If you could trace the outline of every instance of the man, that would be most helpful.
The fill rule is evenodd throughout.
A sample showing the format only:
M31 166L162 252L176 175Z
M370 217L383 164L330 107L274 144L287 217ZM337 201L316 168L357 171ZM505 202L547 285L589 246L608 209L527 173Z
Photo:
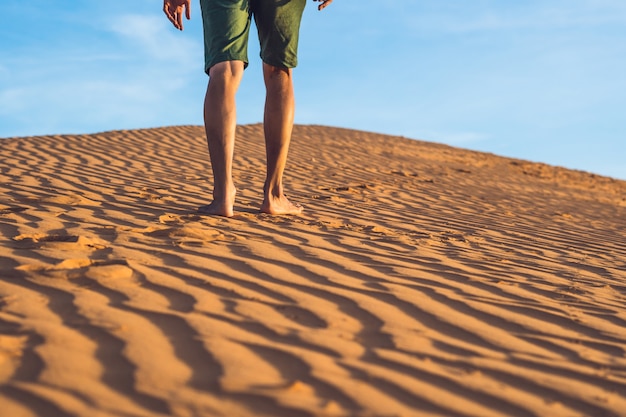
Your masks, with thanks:
M204 122L214 179L213 200L209 205L200 207L200 213L232 217L236 191L232 178L232 165L235 139L236 117L235 96L248 62L247 51L248 35L253 17L257 26L261 48L266 96L264 119L264 128L267 168L261 212L276 215L302 213L302 207L289 201L284 194L282 182L294 120L294 99L292 70L297 64L297 49L300 23L306 0L200 0L202 12L205 43L205 70L210 77L204 104ZM176 29L183 30L183 14L190 20L190 0L164 0L163 10ZM333 0L313 0L320 2L318 10L325 9Z

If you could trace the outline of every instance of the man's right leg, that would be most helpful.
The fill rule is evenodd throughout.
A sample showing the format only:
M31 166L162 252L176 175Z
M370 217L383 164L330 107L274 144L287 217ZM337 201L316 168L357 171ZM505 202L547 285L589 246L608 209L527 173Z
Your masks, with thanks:
M266 89L266 98L264 120L264 128L266 151L267 174L264 186L264 200L260 208L261 212L272 214L300 214L303 210L302 206L290 202L283 192L282 177L286 165L288 152L294 120L294 110L295 106L292 76L292 70L288 68L279 68L264 63L263 67Z
M235 141L236 119L236 109L235 96L244 72L244 63L240 61L226 61L213 65L209 72L209 81L205 98L204 113L205 129L210 156L214 181L213 200L210 204L199 208L200 213L224 216L229 217L233 215L233 209L236 191L232 177L232 167Z

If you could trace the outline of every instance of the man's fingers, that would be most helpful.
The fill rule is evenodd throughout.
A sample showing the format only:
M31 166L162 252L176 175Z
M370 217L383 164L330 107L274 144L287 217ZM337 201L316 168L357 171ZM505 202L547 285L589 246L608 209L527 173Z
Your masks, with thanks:
M167 3L165 3L164 6L163 10L167 17L170 22L178 29L180 29L180 28L175 17L175 14L172 13L170 9L170 5Z
M315 1L319 1L320 3L319 7L318 5L318 10L320 11L322 10L332 3L333 0L313 0Z
M175 21L169 7L169 4L164 2L163 11L167 17L170 22L175 23Z
M182 7L183 6L179 6L177 9L175 14L176 18L176 27L181 30L183 30L182 8Z
M185 9L184 14L189 21L191 17L190 2L189 0L179 0L175 1L171 0L164 0L164 5L163 10L167 17L170 22L178 29L182 31L183 29L183 9Z

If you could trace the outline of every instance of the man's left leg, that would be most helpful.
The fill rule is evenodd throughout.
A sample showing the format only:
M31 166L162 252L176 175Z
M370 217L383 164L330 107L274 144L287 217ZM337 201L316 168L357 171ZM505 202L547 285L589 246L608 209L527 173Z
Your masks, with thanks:
M264 131L265 135L267 174L264 189L264 200L260 210L265 213L274 214L298 214L302 212L302 206L290 202L284 194L282 179L287 160L289 146L293 129L295 104L292 75L292 70L288 68L280 68L264 63L263 68L266 91L266 97L264 121Z

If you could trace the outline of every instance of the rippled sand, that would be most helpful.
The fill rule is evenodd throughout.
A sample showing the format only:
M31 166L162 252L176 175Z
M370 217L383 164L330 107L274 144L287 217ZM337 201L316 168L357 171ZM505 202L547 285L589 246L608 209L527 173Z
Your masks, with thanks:
M626 182L575 171L390 136L318 126L296 126L286 179L289 199L306 206L303 216L274 217L258 213L264 170L262 127L239 126L235 159L236 216L231 219L198 215L196 208L210 201L210 169L202 127L177 127L83 135L0 139L0 413L4 416L228 416L626 416Z

